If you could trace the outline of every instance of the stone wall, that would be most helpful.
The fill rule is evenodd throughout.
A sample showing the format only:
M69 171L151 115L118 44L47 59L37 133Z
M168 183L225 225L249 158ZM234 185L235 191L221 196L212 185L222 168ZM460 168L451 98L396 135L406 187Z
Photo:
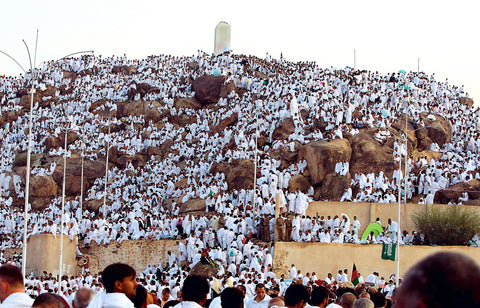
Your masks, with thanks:
M51 234L39 234L37 235L32 235L27 243L26 273L30 273L32 272L36 275L40 275L44 271L58 276L59 268L60 234L55 237ZM76 258L76 252L77 240L76 236L72 242L68 236L63 236L62 261L62 271L63 275L75 275L77 271Z
M388 218L398 222L398 203L393 204L375 203L362 203L340 202L311 202L307 210L307 215L312 216L318 215L327 217L327 215L334 216L343 213L347 214L352 222L355 215L361 223L360 235L364 231L368 224L375 221L377 217L379 217L383 226L386 226ZM401 217L400 226L401 230L407 230L410 234L411 231L416 229L411 217L415 212L423 210L427 205L411 204L406 205L402 203L401 206ZM480 206L464 206L466 207L480 212ZM434 206L446 207L450 205L439 204Z
M134 267L137 272L143 272L149 264L156 266L160 261L164 267L168 257L167 252L170 251L176 254L178 253L178 246L175 240L147 241L143 240L138 240L136 241L123 241L119 247L117 247L116 243L110 243L108 246L98 245L93 241L91 248L83 250L85 256L89 258L89 265L91 273L98 273L111 263L119 262L126 263Z
M301 270L303 274L314 271L320 279L324 279L329 272L335 276L339 269L348 269L350 277L354 262L361 275L365 278L374 271L379 272L380 276L386 279L393 273L396 273L396 262L389 260L381 260L382 245L368 245L312 243L280 242L275 243L274 270L278 277L283 273L288 279L288 272L292 264L295 264L297 270ZM452 246L445 247L415 246L404 245L400 247L400 277L403 277L410 267L425 257L434 253L442 251L450 251L464 254L472 258L480 265L480 248L476 247Z

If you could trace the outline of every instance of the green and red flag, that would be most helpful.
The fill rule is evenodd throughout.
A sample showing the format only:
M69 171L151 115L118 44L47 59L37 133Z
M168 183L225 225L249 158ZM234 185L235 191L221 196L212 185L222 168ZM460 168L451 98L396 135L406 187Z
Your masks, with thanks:
M359 281L359 278L360 276L357 270L355 263L354 262L353 267L351 278L351 282L352 282L354 286L358 285Z

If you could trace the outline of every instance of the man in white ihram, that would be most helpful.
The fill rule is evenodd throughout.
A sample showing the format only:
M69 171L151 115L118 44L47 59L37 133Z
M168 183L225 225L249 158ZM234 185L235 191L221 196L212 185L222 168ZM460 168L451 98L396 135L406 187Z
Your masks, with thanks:
M31 307L33 303L33 299L30 298L25 292L24 284L23 275L20 269L16 266L9 264L5 264L0 267L0 301L2 302L0 305L1 308L12 307L18 308L27 307Z

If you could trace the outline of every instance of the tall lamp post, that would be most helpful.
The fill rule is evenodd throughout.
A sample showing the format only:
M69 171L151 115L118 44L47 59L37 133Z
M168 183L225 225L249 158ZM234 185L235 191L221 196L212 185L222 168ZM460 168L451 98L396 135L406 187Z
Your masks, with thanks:
M26 48L28 56L30 68L31 82L30 98L29 129L27 147L27 161L25 182L25 192L24 215L24 228L23 237L22 260L22 273L25 277L26 273L27 244L27 229L28 217L29 195L30 174L31 164L31 156L33 116L33 104L35 89L35 81L37 77L37 71L36 62L38 42L38 35L39 31L37 28L36 34L34 58L32 63L30 51L28 46L24 40L22 40ZM1 53L8 57L17 64L26 76L27 72L17 60L4 51L0 50ZM93 53L93 51L81 51L69 54L59 59L61 59L83 53ZM63 210L62 212L62 219L63 217Z
M27 230L28 215L29 195L30 170L31 166L30 160L31 158L31 151L32 129L33 105L34 94L35 90L34 82L36 77L34 68L36 64L36 58L38 42L38 31L37 29L35 48L34 60L33 64L28 46L24 40L22 40L27 50L29 61L30 67L31 81L30 102L29 127L27 153L26 180L25 192L24 215L24 231L23 238L22 261L22 273L24 277L26 273ZM8 57L16 63L27 76L27 73L24 68L20 65L18 61L11 56L5 52L0 50L0 52Z

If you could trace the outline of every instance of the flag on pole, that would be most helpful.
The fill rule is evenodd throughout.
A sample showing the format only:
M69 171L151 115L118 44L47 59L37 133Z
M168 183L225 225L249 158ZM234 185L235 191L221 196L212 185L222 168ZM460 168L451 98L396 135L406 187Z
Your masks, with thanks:
M386 260L390 260L395 261L396 245L397 244L390 244L392 243L386 244L384 243L382 247L382 259Z
M354 262L353 267L351 278L351 281L355 287L359 282L359 278L360 276L357 270L355 263Z

